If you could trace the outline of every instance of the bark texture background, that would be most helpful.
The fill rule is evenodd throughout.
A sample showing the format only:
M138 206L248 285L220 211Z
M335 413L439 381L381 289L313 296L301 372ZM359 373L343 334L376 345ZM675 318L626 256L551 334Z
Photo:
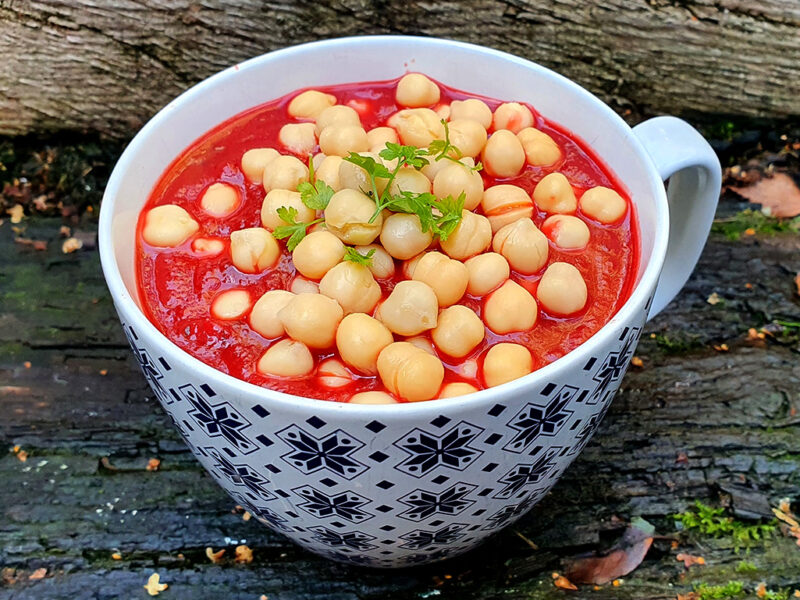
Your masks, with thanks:
M535 60L574 79L623 112L629 108L634 115L666 112L687 115L700 112L752 116L784 117L800 115L800 4L795 0L461 0L435 2L379 0L269 0L213 0L202 2L187 0L0 0L0 135L60 130L90 130L125 139L172 97L208 75L247 58L291 44L325 38L365 34L396 33L446 37L483 44Z

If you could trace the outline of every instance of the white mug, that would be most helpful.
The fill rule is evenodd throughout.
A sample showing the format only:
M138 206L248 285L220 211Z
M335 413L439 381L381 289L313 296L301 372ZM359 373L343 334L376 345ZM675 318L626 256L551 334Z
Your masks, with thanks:
M396 36L374 36L316 42L269 53L223 71L187 91L160 111L130 143L113 171L101 205L99 242L104 273L128 339L151 387L194 454L220 485L258 520L313 552L344 562L381 567L397 567L434 561L462 553L521 517L544 496L595 432L630 362L645 321L662 310L687 281L705 243L720 192L721 168L711 148L691 126L673 117L656 117L632 129L600 100L571 81L537 64L491 49L446 40ZM500 99L524 101L589 144L629 191L638 220L641 241L640 262L633 293L617 314L591 338L565 356L520 379L466 396L426 402L379 406L340 404L290 395L262 388L219 372L181 350L153 326L141 312L134 265L136 221L154 185L173 159L205 132L242 111L300 88L396 78L408 70L422 72L450 87Z

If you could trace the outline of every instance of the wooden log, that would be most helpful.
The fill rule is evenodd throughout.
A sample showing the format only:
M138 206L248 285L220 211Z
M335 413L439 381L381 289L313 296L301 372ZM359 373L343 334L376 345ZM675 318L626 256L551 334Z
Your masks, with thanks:
M800 5L794 0L681 0L604 0L595 3L578 0L484 0L424 2L349 0L338 2L275 0L219 0L201 3L190 0L70 0L0 0L0 135L70 129L96 131L115 138L126 138L170 99L208 75L250 57L294 43L350 35L396 33L449 37L497 48L540 62L576 80L621 111L635 114L670 113L720 113L736 115L779 117L800 116Z

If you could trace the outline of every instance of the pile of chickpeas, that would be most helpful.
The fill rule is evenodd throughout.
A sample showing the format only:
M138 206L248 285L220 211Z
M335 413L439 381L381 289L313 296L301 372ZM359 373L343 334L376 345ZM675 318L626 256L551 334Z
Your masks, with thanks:
M223 321L243 320L270 342L255 366L260 374L287 379L316 376L322 385L337 390L359 377L379 377L385 390L352 394L351 403L382 404L459 396L479 390L466 380L443 384L445 371L440 355L464 360L459 372L467 379L497 386L532 372L531 350L518 343L496 343L480 357L469 357L491 331L499 335L530 330L536 326L539 308L558 318L578 315L587 303L587 287L581 272L569 262L548 262L550 246L577 251L589 244L590 231L580 214L604 225L622 220L628 203L612 188L594 187L577 196L568 178L557 171L543 177L530 196L522 187L502 183L484 189L484 178L473 168L479 159L488 174L496 178L515 178L527 165L552 166L563 159L563 149L547 134L535 128L533 113L517 102L501 103L493 112L484 101L474 98L442 104L438 84L421 74L408 74L399 80L396 90L397 111L382 126L366 131L355 108L337 104L336 96L313 90L301 92L288 105L289 122L279 130L279 148L252 148L241 157L241 170L249 181L262 185L266 193L261 209L261 226L232 232L228 241L198 236L199 224L186 209L175 205L160 205L145 213L143 241L155 247L176 247L191 242L191 251L203 257L229 252L232 264L242 273L259 274L274 268L283 251L271 232L285 223L277 214L280 207L295 208L297 223L323 219L312 227L290 254L297 274L287 288L268 291L255 300L246 289L228 289L217 294L210 306L210 316ZM465 196L460 224L445 241L422 229L418 215L384 211L370 222L377 208L365 170L343 159L352 152L371 156L392 170L396 165L377 154L390 142L423 147L446 136L442 119L447 121L450 140L463 154L458 160L442 159L420 168L402 167L389 191L431 192L439 198ZM240 191L225 183L213 183L200 198L198 210L222 219L241 206ZM309 167L300 157L317 153L312 158L316 177L335 191L325 211L315 211L304 204L297 186L309 179ZM512 273L536 275L544 268L534 295L511 278ZM371 258L368 265L344 260L348 245ZM483 300L481 315L459 302L467 295ZM535 208L548 214L540 229L532 219ZM378 282L399 279L385 298ZM335 350L335 356L319 361L314 356Z

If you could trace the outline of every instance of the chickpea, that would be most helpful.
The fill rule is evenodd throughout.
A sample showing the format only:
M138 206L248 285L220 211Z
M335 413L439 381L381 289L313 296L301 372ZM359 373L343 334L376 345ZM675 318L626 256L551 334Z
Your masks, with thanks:
M391 333L382 322L364 313L351 313L342 319L336 334L336 343L339 354L346 364L364 374L373 375L377 373L377 362L378 356L383 349L394 341Z
M278 137L279 141L286 149L295 154L306 156L314 150L317 145L317 140L315 134L315 127L313 123L287 123L280 129Z
M373 192L371 182L365 169L347 160L341 159L338 176L341 190L348 188L358 190L366 194ZM359 152L359 156L367 156L372 158L380 164L381 160L377 153L367 152ZM382 193L385 184L385 180L380 180L376 178L376 186L378 189L378 193ZM383 185L378 184L382 181Z
M444 375L444 369L441 361L435 357L407 342L395 342L385 347L378 356L377 366L379 374L383 383L390 392L412 402L432 399L438 394Z
M434 356L438 356L434 347L433 343L427 338L423 335L419 335L406 338L405 341L414 345L430 354Z
M269 192L273 190L285 190L296 191L299 184L308 180L309 171L307 166L295 156L281 155L270 161L263 173L262 182L265 191Z
M485 128L481 124L474 120L468 119L453 119L448 125L450 139L452 144L461 151L464 156L475 157L480 154L487 141L487 133Z
M320 282L319 292L337 301L346 314L357 312L369 313L374 309L381 296L381 289L366 266L347 261L339 263L327 272Z
M312 294L319 294L319 286L316 282L297 276L292 281L290 285L290 291L295 294L307 293Z
M429 106L439 102L440 96L440 90L437 84L424 75L417 73L409 73L401 78L397 85L396 94L396 101L398 105L412 108Z
M493 126L495 130L509 130L515 134L526 128L532 127L534 120L533 115L528 107L516 102L500 104L495 110L493 116Z
M196 238L191 245L192 251L199 256L206 257L212 257L220 254L225 249L225 245L222 240L214 238Z
M439 170L433 180L433 194L439 198L451 196L456 200L462 192L465 196L464 205L465 210L474 210L481 202L484 192L484 184L481 174L464 165L447 161L451 163Z
M620 220L625 214L627 210L627 203L616 191L602 186L597 186L586 191L581 197L580 203L581 211L591 218L602 223L607 224L613 223Z
M382 321L391 332L406 336L412 336L437 326L438 301L434 291L427 284L417 281L410 281L406 280L398 283L376 313L376 317Z
M319 280L331 269L342 261L345 254L345 247L339 238L327 231L314 231L301 240L292 253L293 263L297 271L307 278Z
M277 227L286 224L279 216L277 211L279 207L295 208L297 211L296 221L307 223L315 219L317 213L312 209L308 208L302 201L300 192L277 189L268 192L263 200L260 214L263 227L271 231Z
M299 94L292 99L288 106L288 113L291 117L303 119L316 119L322 111L336 104L336 97L316 90L308 90Z
M253 306L249 319L250 327L265 338L277 338L285 334L285 329L278 316L279 311L282 310L295 295L291 292L284 290L271 290L264 293Z
M437 327L432 330L431 335L434 342L441 351L453 357L460 358L468 354L483 341L485 334L484 324L474 311L464 305L454 305L442 310L439 315Z
M496 232L503 227L508 224L524 218L531 219L533 212L533 201L524 189L514 185L502 184L490 187L484 192L481 204L484 213L491 223L492 231Z
M280 248L274 237L265 229L258 227L231 232L230 245L231 259L235 267L243 273L259 273L275 265L280 255Z
M249 294L246 290L239 289L223 291L215 297L211 305L211 313L213 317L223 320L235 320L240 318L251 308L251 302Z
M438 115L440 119L448 120L450 117L450 106L447 104L438 104L433 110Z
M513 177L519 174L525 163L526 158L522 145L517 137L511 131L503 129L494 132L485 145L482 152L482 160L487 173L496 177Z
M422 232L419 216L414 214L394 213L385 219L380 236L380 241L387 252L394 258L405 260L411 258L426 249L432 243L433 235L432 231Z
M504 334L516 331L528 331L536 324L538 310L536 302L532 295L523 287L511 280L507 280L503 285L492 293L485 302L483 316L488 327L497 334Z
M417 265L425 253L421 253L403 262L402 271L404 276L408 279L412 279L415 270Z
M587 298L587 286L579 270L571 264L562 262L555 262L548 266L539 282L537 290L537 298L545 310L552 314L560 316L566 316L574 314L582 310L586 304Z
M454 382L445 385L440 392L439 397L441 399L456 397L478 392L479 390L474 386L465 382Z
M246 151L243 155L241 161L241 169L247 179L254 184L261 184L263 174L269 163L280 155L278 151L272 148L257 148Z
M369 391L355 394L350 398L349 403L357 404L372 405L396 404L397 402L394 397L387 393L379 391Z
M484 380L489 387L494 387L522 377L532 372L533 368L532 358L529 350L520 344L510 343L500 343L489 349L484 359L483 370Z
M152 246L161 247L175 247L180 245L199 230L199 225L186 210L176 205L161 205L149 210L145 217L145 224L142 232L142 236L145 242Z
M347 385L353 382L353 376L340 361L332 358L320 363L317 372L317 376L321 384L326 387L336 389Z
M363 255L367 255L370 251L374 250L369 268L373 275L377 279L387 279L392 277L395 272L395 264L393 259L383 247L377 244L369 244L371 245L356 246L356 250Z
M562 173L555 172L547 175L535 186L533 193L533 199L536 205L539 209L549 213L574 213L577 207L577 201L572 187L568 180Z
M468 283L469 275L466 265L457 260L451 259L438 252L428 252L421 257L411 272L413 280L425 283L433 290L437 298L439 306L444 307L452 305L459 301L465 292Z
M467 291L471 296L482 296L497 288L502 283L508 279L510 275L510 268L506 259L500 254L493 252L489 252L480 254L468 260L464 263L468 271L469 277Z
M351 152L363 152L368 150L369 146L367 139L366 131L359 125L334 125L324 129L320 134L319 143L321 151L328 155L346 156Z
M431 181L422 173L411 167L404 167L398 171L389 189L391 194L398 195L403 191L407 191L417 193L429 193L431 190Z
M478 99L471 98L463 101L453 101L450 105L451 111L450 118L454 120L459 119L470 119L476 121L488 130L492 123L493 118L492 111L486 103Z
M590 237L590 232L588 226L578 217L567 215L556 214L549 217L545 220L542 226L542 230L555 245L562 249L582 249L588 244Z
M378 153L385 148L387 143L398 143L399 139L396 131L390 127L376 127L367 132L369 151L374 153Z
M517 136L524 150L528 164L535 166L547 166L552 165L562 159L562 151L558 145L551 136L539 130L532 127L527 127L518 132Z
M201 208L207 213L213 216L220 217L225 217L232 213L240 204L239 192L232 186L222 183L215 183L208 187L202 196L200 202Z
M300 342L288 339L283 339L270 346L257 363L257 371L262 374L290 378L297 378L305 376L311 373L314 367L314 359L307 346Z
M441 248L452 258L459 260L465 260L482 252L488 248L491 243L492 232L489 220L485 217L463 209L461 222L445 240L440 241Z
M379 213L375 220L370 222L377 208L375 202L367 196L357 190L349 189L343 189L333 195L325 211L325 223L328 230L347 244L363 245L372 243L380 233L383 225L383 216Z
M422 167L421 172L433 182L440 171L453 164L453 161L446 159L442 159L438 160L432 160L426 165ZM473 158L464 156L457 161L471 169L475 166L475 162Z
M404 144L420 147L428 147L433 140L444 139L444 129L439 116L433 110L426 108L403 109L388 118L387 124L395 129Z
M353 108L343 105L335 105L325 109L317 116L316 121L315 132L319 137L322 131L331 126L361 126L359 114Z
M543 267L547 260L549 252L549 245L546 237L534 224L530 218L518 220L503 227L495 234L492 245L494 251L505 257L512 269L523 274L530 274L534 273Z
M325 156L318 167L315 166L315 176L316 180L323 181L335 191L339 191L343 187L340 182L340 168L344 161L342 157L333 155L331 156Z
M302 342L311 348L328 348L333 345L337 328L343 316L343 310L335 300L321 294L300 293L291 298L284 308L278 312L278 316L287 333L292 339Z

